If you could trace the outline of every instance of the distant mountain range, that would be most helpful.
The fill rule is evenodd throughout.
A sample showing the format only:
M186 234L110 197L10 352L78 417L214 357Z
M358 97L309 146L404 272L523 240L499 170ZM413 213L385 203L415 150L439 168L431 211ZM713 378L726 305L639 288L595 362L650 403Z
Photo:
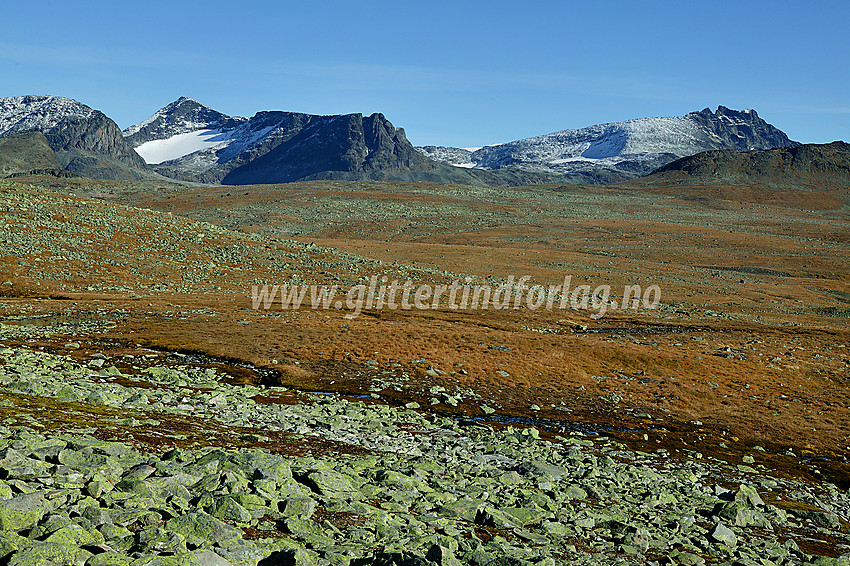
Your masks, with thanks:
M153 114L150 118L121 132L115 123L102 113L72 99L50 96L20 96L0 99L0 139L18 137L17 142L0 145L0 161L7 175L29 169L44 169L47 164L87 177L114 179L169 178L196 182L230 184L278 183L314 179L428 181L478 185L511 185L572 182L607 183L640 177L679 158L708 150L725 149L740 151L794 146L798 144L750 110L736 111L720 106L715 113L707 109L680 117L639 119L559 132L473 150L433 146L414 148L401 128L397 128L380 113L324 116L278 111L262 111L249 118L228 116L184 96ZM18 136L40 131L46 142L32 136ZM27 163L28 151L33 153L33 163ZM16 153L3 158L2 151Z
M798 145L780 130L760 118L754 110L735 111L720 105L716 112L706 109L679 117L644 118L561 131L540 136L474 149L434 146L417 147L419 151L432 159L462 167L492 170L511 168L565 175L579 181L604 182L629 179L645 175L679 158L710 150L728 149L740 151L768 149Z
M395 127L380 113L365 117L361 114L323 116L281 111L262 111L250 118L230 117L189 98L181 97L143 122L124 131L125 138L153 169L164 175L178 179L210 183L237 184L277 183L314 179L357 179L447 181L480 184L479 179L488 177L430 160L415 150L406 137L403 129Z

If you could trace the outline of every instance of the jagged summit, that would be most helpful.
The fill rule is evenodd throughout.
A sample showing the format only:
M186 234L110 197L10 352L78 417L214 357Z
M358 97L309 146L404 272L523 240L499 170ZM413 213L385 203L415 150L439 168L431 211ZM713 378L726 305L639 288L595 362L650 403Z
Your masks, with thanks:
M461 166L492 170L513 167L527 170L567 174L586 173L590 176L601 171L618 174L623 178L631 178L646 174L678 158L709 150L722 149L734 149L740 151L797 145L781 131L760 118L755 110L736 111L720 105L714 113L709 108L677 117L643 118L560 131L540 136L484 147L473 151L451 148L430 146L417 149L432 158Z

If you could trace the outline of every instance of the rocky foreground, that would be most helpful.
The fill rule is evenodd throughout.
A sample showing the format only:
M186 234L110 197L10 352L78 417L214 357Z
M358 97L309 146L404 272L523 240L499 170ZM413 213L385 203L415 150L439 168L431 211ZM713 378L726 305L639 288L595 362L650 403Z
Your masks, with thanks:
M49 564L111 565L428 564L518 565L523 564L850 564L850 495L827 483L813 484L774 476L759 463L759 451L732 464L691 452L687 460L671 458L664 449L644 454L597 435L570 434L543 441L539 429L448 418L419 411L416 404L393 408L378 401L229 384L225 375L188 357L142 349L113 360L75 341L51 352L27 344L52 329L32 322L1 326L0 368L0 563L12 565Z

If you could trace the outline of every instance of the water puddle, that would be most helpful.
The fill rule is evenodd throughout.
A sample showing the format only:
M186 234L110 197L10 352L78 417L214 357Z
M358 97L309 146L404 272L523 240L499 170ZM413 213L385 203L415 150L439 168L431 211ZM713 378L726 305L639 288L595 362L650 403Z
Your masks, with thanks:
M262 368L248 362L218 357L196 352L177 352L154 349L147 350L164 355L164 359L159 359L157 363L163 363L179 366L215 366L222 369L234 377L241 377L246 372L253 375L254 385L273 385L279 383L280 372L272 369ZM232 368L233 372L228 372L226 368Z
M578 336L596 334L616 334L620 335L631 334L644 334L659 335L682 334L710 332L710 329L697 327L675 326L631 326L627 327L599 328L588 328L587 330L577 331L573 333Z
M543 418L491 415L485 416L465 417L451 415L459 420L485 424L491 423L528 426L554 433L563 433L576 432L588 435L614 431L623 432L640 432L640 429L624 427L617 427L592 423L563 421Z
M61 314L52 314L10 317L8 318L0 319L0 323L10 326L32 326L41 328L48 327L52 327L90 325L106 323L114 323L119 321L126 317L126 313L120 312L88 312L80 312Z

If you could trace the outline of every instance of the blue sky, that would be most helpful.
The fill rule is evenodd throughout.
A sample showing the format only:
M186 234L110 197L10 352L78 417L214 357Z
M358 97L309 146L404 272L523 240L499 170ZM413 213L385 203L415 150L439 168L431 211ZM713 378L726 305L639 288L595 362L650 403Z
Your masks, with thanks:
M189 2L41 1L0 0L0 95L53 94L74 98L106 113L123 127L139 122L179 96L188 96L230 115L250 115L260 110L284 110L323 114L382 112L417 145L479 146L593 124L649 116L672 116L707 107L753 108L796 141L821 143L850 137L850 3L826 2L808 6L798 2L555 2L373 1L316 3L254 0Z

